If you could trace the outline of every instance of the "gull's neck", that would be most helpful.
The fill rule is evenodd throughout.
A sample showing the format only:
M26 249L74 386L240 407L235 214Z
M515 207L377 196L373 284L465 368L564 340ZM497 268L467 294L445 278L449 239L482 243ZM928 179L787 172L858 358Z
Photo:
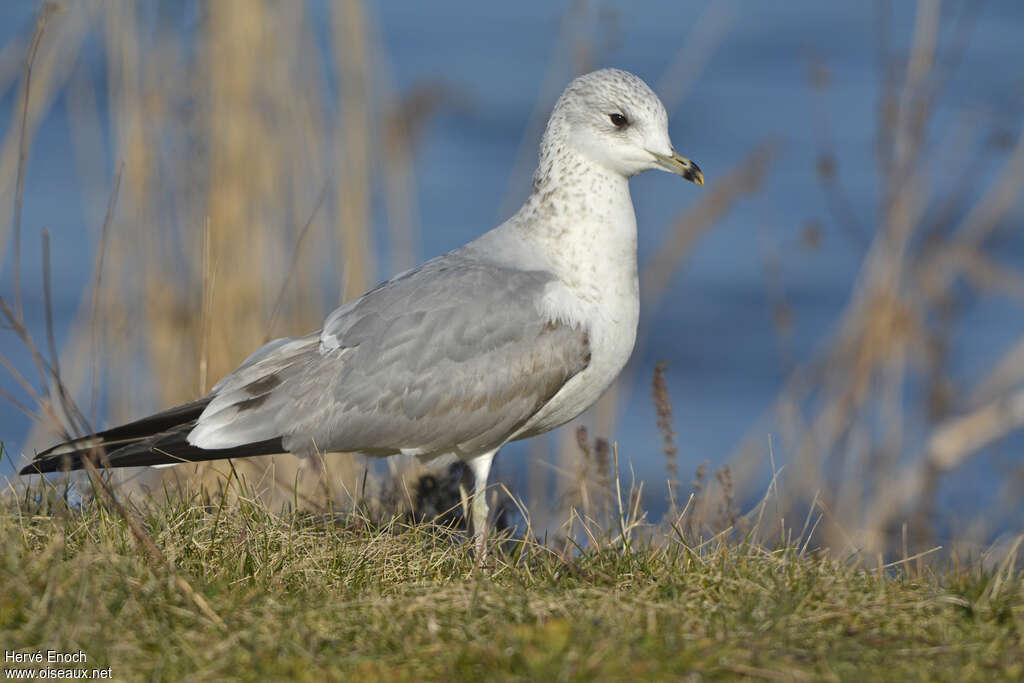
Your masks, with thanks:
M553 142L550 127L542 143L538 168L534 175L533 192L509 223L524 240L543 251L549 266L568 285L592 290L603 289L602 282L619 282L632 291L637 275L636 252L636 221L627 178L589 159L563 142Z
M535 230L562 234L573 222L590 221L608 224L603 227L614 229L629 228L635 239L635 218L627 178L586 157L565 143L552 141L550 130L542 142L538 166L533 177L533 191L516 216L517 221Z

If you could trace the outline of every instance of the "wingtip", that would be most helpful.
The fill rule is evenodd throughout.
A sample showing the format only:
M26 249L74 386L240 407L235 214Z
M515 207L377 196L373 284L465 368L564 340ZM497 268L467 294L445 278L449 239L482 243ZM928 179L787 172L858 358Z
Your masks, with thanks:
M57 454L52 454L48 451L40 454L18 471L18 475L22 476L35 474L39 475L63 471L69 471L82 468L81 464L77 464L70 454L62 452Z
M42 474L48 471L52 471L53 470L43 469L41 461L33 461L23 467L18 471L19 476L24 476L34 474Z

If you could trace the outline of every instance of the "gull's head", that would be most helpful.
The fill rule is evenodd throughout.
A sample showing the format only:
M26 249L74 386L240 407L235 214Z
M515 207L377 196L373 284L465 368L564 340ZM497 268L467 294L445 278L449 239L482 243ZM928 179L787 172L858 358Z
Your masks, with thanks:
M651 169L665 170L703 186L703 174L695 163L677 153L671 143L668 132L668 118L664 105L648 85L640 78L628 72L616 69L602 69L579 77L572 81L556 104L548 128L557 127L567 144L590 160L626 177L630 177Z

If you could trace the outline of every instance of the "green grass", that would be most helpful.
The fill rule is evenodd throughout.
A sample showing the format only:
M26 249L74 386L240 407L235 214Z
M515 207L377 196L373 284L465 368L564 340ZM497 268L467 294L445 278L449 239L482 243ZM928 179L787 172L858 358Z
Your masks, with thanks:
M72 511L50 502L8 502L0 512L0 638L4 650L84 650L90 667L111 667L116 680L415 680L434 679L635 680L760 678L774 680L982 680L1024 678L1024 596L1020 574L1010 566L906 573L897 568L881 573L818 553L739 542L685 543L673 534L652 534L629 545L577 551L568 559L534 543L495 542L484 569L477 566L460 534L424 524L370 526L358 519L274 513L251 501L225 507L201 506L195 498L140 505L143 527L169 564L144 551L124 519L97 503Z

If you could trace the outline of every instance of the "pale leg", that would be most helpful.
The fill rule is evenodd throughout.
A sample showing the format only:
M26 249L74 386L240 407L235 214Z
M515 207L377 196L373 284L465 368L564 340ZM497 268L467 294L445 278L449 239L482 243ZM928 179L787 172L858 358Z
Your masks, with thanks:
M464 520L468 531L470 525L470 489L473 483L473 475L471 470L467 464L463 469L462 475L458 486L461 506Z
M474 491L471 505L472 509L472 523L474 534L475 546L478 556L482 558L485 551L485 543L489 510L486 495L487 480L493 459L497 451L495 450L475 457L467 463L474 476Z

